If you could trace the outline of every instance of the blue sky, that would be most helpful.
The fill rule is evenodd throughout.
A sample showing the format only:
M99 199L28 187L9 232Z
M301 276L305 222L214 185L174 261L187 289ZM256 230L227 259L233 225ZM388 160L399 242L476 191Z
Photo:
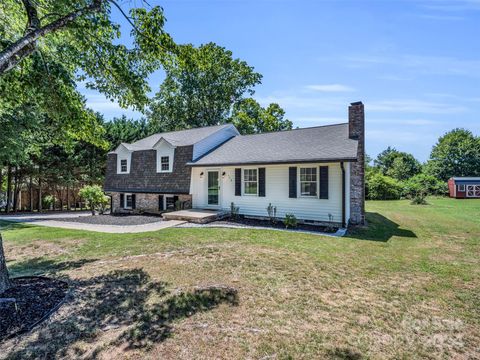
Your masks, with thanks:
M361 100L366 105L367 153L374 156L389 145L410 152L423 161L428 158L431 148L440 135L455 127L464 127L480 135L480 40L480 0L424 1L379 0L375 1L251 0L172 0L158 1L149 0L150 5L160 5L164 8L167 19L166 29L177 43L191 43L198 45L212 41L231 50L234 56L246 61L265 77L253 96L264 105L273 102L280 103L295 126L306 127L347 121L347 107L350 102ZM137 118L141 115L121 108L95 92L83 89L90 107L103 113L107 119L124 114ZM159 71L149 79L153 92L157 90L163 76ZM126 9L135 4L134 0L121 5ZM119 14L113 13L119 22L124 23ZM130 30L125 23L124 34L128 34Z

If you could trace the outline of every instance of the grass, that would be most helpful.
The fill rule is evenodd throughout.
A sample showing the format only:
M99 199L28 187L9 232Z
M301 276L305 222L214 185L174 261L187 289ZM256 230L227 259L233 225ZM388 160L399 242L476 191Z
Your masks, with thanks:
M12 275L45 274L65 278L71 282L72 290L68 301L54 317L30 333L0 345L0 358L160 358L164 359L243 358L276 359L305 358L359 359L366 358L478 358L480 338L480 202L433 198L424 206L410 205L408 201L367 202L368 227L356 230L342 239L264 230L226 229L167 229L150 233L117 235L58 229L1 222L9 268Z

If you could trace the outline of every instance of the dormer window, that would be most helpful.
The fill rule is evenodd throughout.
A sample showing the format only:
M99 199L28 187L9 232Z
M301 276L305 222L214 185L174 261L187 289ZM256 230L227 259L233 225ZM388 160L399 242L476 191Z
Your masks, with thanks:
M120 162L121 167L120 171L123 173L126 173L128 170L127 163L127 159L122 159Z
M170 160L169 156L162 156L161 159L161 171L169 171L170 167Z

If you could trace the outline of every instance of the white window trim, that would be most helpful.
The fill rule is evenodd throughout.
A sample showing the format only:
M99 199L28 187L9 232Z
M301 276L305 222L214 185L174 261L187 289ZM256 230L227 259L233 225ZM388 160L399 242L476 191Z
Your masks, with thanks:
M128 159L123 158L121 159L120 160L120 170L119 172L123 174L128 173ZM122 161L125 161L126 163L126 169L124 172L122 169Z
M124 201L123 208L126 209L130 210L134 208L132 206L128 207L127 204L127 196L133 196L133 194L131 193L124 193ZM132 205L133 203L133 197L132 199Z
M310 166L301 166L297 167L297 193L298 197L303 198L318 199L319 197L319 174L319 167L317 166L312 165ZM301 190L301 169L306 169L308 168L315 168L316 174L316 195L302 195Z
M164 173L168 173L172 172L172 157L169 155L161 155L160 153L160 167L159 172ZM168 166L169 166L167 170L163 170L162 167L162 158L168 158Z
M168 210L167 207L167 198L174 198L175 195L169 194L163 194L163 207L164 211ZM174 211L175 209L175 203L174 205Z
M457 190L461 192L466 192L466 184L458 184L457 186ZM462 189L461 187L463 187L463 191Z
M259 187L259 171L257 167L245 167L247 168L242 168L241 179L242 177L242 196L247 196L258 197ZM257 190L255 194L249 194L245 193L245 178L244 174L245 170L256 170L257 176L257 181L256 179L257 186Z

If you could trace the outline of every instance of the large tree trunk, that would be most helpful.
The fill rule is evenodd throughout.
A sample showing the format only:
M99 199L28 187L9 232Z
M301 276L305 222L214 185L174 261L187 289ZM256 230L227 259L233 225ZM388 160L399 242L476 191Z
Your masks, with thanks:
M7 268L6 266L6 262L4 254L2 236L0 232L0 294L1 294L11 286Z
M3 198L3 190L2 192L3 186L2 188L3 184L3 167L0 163L0 202Z
M18 166L15 166L14 185L13 207L13 212L16 213L18 209L19 187Z
M70 188L69 184L67 184L66 193L67 199L66 197L67 207L67 211L70 211L71 210L70 193Z

